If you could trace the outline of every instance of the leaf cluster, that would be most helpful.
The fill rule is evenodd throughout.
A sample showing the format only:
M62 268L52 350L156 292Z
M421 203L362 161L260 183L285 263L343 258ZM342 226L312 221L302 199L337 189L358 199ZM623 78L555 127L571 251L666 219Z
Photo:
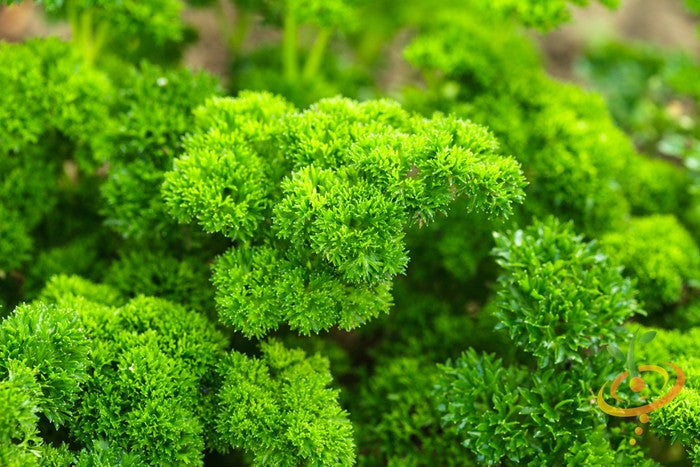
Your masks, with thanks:
M572 231L571 224L564 224L554 218L550 218L506 235L497 234L494 252L503 271L498 280L499 309L496 313L500 322L498 327L507 330L511 338L520 348L536 357L539 365L546 367L551 363L560 363L567 359L581 362L584 351L596 352L609 342L613 342L621 335L618 327L634 314L640 312L635 296L636 292L631 281L622 276L622 269L609 259L594 242L586 242Z
M283 99L264 93L243 93L236 99L214 99L196 112L198 131L187 137L184 155L176 160L175 169L167 174L162 192L172 214L182 222L195 220L208 232L223 232L235 245L216 262L214 280L217 290L217 304L223 321L250 335L260 336L284 322L303 333L316 332L336 324L345 329L353 328L389 308L391 279L404 271L408 260L404 244L404 229L411 224L421 226L443 213L454 199L464 197L467 211L484 211L494 216L506 216L521 197L522 176L514 160L500 156L494 139L485 129L470 122L442 116L427 119L410 114L389 101L356 102L339 98L324 100L300 112Z
M646 217L632 218L624 229L601 236L601 245L605 252L625 267L625 274L636 281L640 299L649 312L657 312L665 306L678 302L687 288L697 288L700 277L700 251L689 233L673 215L656 215Z
M223 441L234 447L240 447L253 454L255 463L261 465L289 465L301 463L305 465L350 465L354 464L355 450L352 434L353 429L346 412L337 405L338 390L327 387L332 380L327 359L317 354L309 357L301 350L288 350L277 341L271 340L261 345L262 358L252 358L233 352L220 362L218 369L221 387L217 397L216 429Z
M302 350L290 350L273 340L262 345L263 358L249 357L236 351L226 352L228 342L206 317L160 298L140 296L127 301L111 287L92 283L78 277L56 276L51 280L38 301L18 307L11 316L0 322L0 395L13 409L0 417L0 456L6 465L36 465L40 461L50 465L163 464L201 465L205 448L223 450L240 447L254 454L257 462L284 465L301 462L317 465L352 465L355 455L351 423L337 402L338 390L327 388L331 380L327 359L317 354L308 358ZM41 416L69 434L73 444L55 448L43 443L37 432Z

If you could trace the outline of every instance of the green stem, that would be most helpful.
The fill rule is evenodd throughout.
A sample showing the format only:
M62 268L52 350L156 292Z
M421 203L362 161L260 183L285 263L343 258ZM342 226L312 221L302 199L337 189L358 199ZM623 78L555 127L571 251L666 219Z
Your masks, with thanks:
M225 44L229 44L231 39L232 34L230 29L229 20L229 16L226 7L226 0L219 0L217 4L215 15L219 31Z
M80 49L84 57L89 64L92 64L91 49L92 21L92 13L90 9L85 9L80 15L80 22L81 34Z
M628 351L627 358L627 365L630 377L635 377L639 375L634 356L635 346L635 342L637 337L638 329L634 334L631 341Z
M101 51L106 39L107 35L108 24L105 22L101 22L97 27L94 35L91 42L90 53L88 63L92 64Z
M95 27L93 27L93 14L89 9L79 12L75 8L74 3L69 1L66 6L68 20L70 24L72 32L72 40L73 46L84 59L88 65L93 65L106 40L108 23L102 22Z
M74 44L78 43L81 40L79 36L80 34L80 25L77 17L77 13L74 6L73 2L68 1L66 3L67 17L71 28L72 34L72 40Z
M284 75L288 82L295 84L298 78L297 43L298 39L297 20L294 12L289 7L285 15L284 24L283 53L283 63Z
M242 45L246 40L250 27L251 22L250 20L251 16L250 12L240 8L237 12L236 21L236 26L228 41L232 57L235 60L238 55Z
M314 43L306 61L302 74L302 80L307 81L314 77L314 76L319 70L322 58L328 43L331 36L331 33L329 29L323 28L318 33Z
M382 49L382 45L386 37L379 33L372 34L372 32L368 32L364 34L357 49L357 56L362 64L368 65L374 62Z

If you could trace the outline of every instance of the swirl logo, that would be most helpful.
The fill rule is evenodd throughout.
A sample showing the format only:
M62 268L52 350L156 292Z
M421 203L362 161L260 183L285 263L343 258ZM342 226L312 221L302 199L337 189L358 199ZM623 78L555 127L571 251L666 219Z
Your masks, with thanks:
M627 370L618 375L613 381L610 387L610 395L616 402L624 402L618 394L621 383L629 378L629 388L632 392L636 401L646 401L647 396L642 394L647 385L642 376L646 374L653 374L660 375L663 379L662 392L667 388L669 380L669 372L660 365L636 365L634 355L636 340L643 344L647 343L654 339L656 334L653 330L647 332L637 339L638 330L633 337L626 357L616 345L612 344L608 346L608 351L617 361L625 361ZM685 383L685 376L681 369L673 363L666 362L662 364L671 368L674 373L675 381L672 387L653 400L640 405L624 408L613 406L606 401L604 395L608 382L604 383L597 394L597 405L607 414L618 417L630 417L639 416L640 423L647 423L649 419L649 413L667 404L681 392ZM635 433L640 436L644 430L640 427L636 427ZM636 445L636 440L632 437L629 444Z

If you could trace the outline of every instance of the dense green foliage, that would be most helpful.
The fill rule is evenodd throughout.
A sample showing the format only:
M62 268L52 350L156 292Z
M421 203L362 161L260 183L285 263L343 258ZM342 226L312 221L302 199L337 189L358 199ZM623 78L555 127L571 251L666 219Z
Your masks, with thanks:
M469 122L437 116L430 120L408 114L395 104L384 100L359 103L344 99L325 99L300 113L285 101L269 94L243 93L236 99L216 99L196 111L196 130L186 139L184 155L176 161L174 170L166 174L162 192L172 214L183 223L195 219L208 232L222 232L236 244L217 260L213 282L217 288L217 303L222 321L249 335L260 336L284 322L303 333L316 332L336 324L342 329L350 329L389 309L391 278L404 271L408 260L403 241L405 226L427 224L455 198L467 198L467 208L501 215L509 213L511 202L520 200L522 179L516 162L498 156L495 140L482 128Z
M678 302L688 288L700 286L700 251L689 234L673 216L655 216L631 219L627 227L615 232L608 233L601 238L604 248L623 265L629 276L635 278L640 292L640 297L648 311L655 311L665 305Z
M395 465L653 465L657 462L700 463L700 248L700 145L698 65L688 54L663 54L651 47L609 43L591 48L576 68L587 85L601 94L549 78L527 28L548 31L570 18L570 7L587 5L586 0L230 1L51 1L37 1L50 18L70 23L72 40L32 39L16 44L0 43L0 439L0 465ZM608 416L595 405L598 388L635 364L670 362L684 368L687 385L674 401L651 413L643 435L630 444L635 423ZM192 33L179 14L193 7L214 9L232 65L226 81L178 66ZM652 398L661 385L651 377L642 395ZM639 403L641 397L622 385L619 393Z
M525 231L519 230L506 237L497 234L495 253L504 272L499 278L497 318L500 322L497 328L507 327L511 339L521 348L537 357L539 366L546 368L552 363L559 364L566 360L581 361L581 349L598 348L616 340L615 330L638 309L631 282L622 278L620 269L590 243L583 243L581 236L575 236L567 226L561 226L553 217L542 223L537 222Z
M252 452L256 463L267 465L292 465L300 462L311 465L351 465L354 458L354 445L352 441L352 427L345 412L336 405L337 391L326 387L332 380L327 359L318 355L307 358L302 350L288 350L279 342L271 341L262 345L263 359L253 359L234 352L220 362L219 371L221 388L218 394L218 412L216 416L216 430L225 442Z
M256 459L282 464L303 460L348 463L353 457L352 427L336 401L337 391L324 388L330 380L327 360L318 354L307 358L302 350L290 350L275 342L262 346L268 357L259 361L234 351L226 353L227 341L204 316L162 299L140 296L126 302L116 291L104 285L95 285L77 277L54 276L36 302L20 306L0 324L3 345L2 392L16 410L6 415L3 440L8 460L20 455L34 464L51 455L49 445L44 445L37 436L38 413L57 428L68 429L72 438L94 452L104 448L92 443L98 439L110 446L105 456L126 456L137 463L190 465L201 464L205 443L220 450L239 446L256 453ZM268 448L257 439L266 436L258 428L269 427L274 416L280 417L276 434L266 433L273 439L289 438L288 444ZM311 437L307 431L309 422L316 426ZM258 405L269 408L258 413L254 408ZM276 385L268 373L280 379Z

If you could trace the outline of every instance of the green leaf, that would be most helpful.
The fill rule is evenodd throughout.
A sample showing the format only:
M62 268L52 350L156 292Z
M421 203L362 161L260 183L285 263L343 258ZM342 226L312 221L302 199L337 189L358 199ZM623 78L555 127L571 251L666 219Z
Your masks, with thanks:
M626 360L624 354L621 350L616 344L611 344L607 345L607 350L610 355L617 360L622 361Z
M648 343L654 339L656 335L656 331L648 331L642 335L639 339L640 343L644 344Z

